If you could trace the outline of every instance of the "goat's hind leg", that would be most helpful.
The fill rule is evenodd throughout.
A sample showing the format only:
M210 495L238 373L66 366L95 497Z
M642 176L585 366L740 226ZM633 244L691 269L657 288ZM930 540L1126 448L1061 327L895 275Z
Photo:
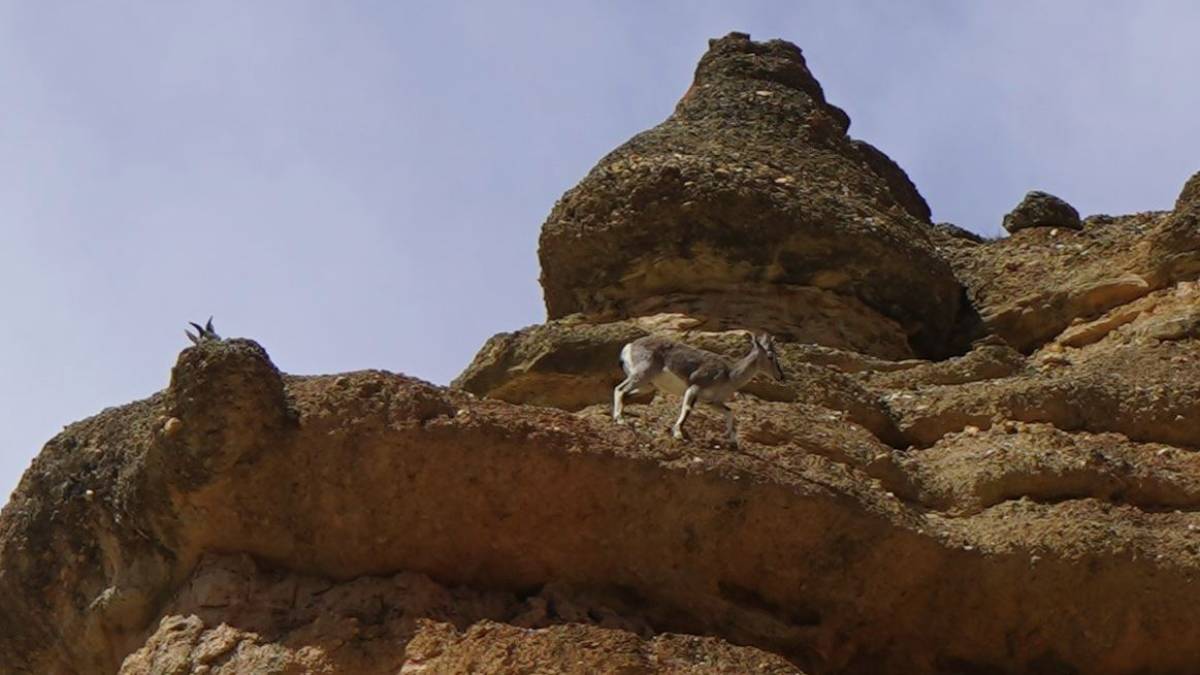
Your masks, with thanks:
M623 410L623 399L626 394L634 393L649 379L645 373L631 373L620 383L614 388L613 401L613 418L616 423L623 424L624 420L622 416Z

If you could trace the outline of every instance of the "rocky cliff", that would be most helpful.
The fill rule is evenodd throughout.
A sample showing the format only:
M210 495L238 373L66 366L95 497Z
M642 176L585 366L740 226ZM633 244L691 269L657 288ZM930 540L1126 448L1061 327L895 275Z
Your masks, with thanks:
M935 225L916 187L885 153L848 135L849 117L827 101L796 46L734 34L712 41L673 116L609 154L552 208L539 243L548 322L492 338L449 389L377 370L314 378L284 375L250 339L204 341L181 352L166 391L74 424L47 443L0 516L0 665L12 673L987 673L1190 673L1200 659L1200 334L1200 175L1191 178L1172 211L1088 217L1061 228L1024 216L1009 238L985 242L948 224ZM621 344L653 332L732 356L743 348L745 329L770 330L779 340L786 382L753 381L735 403L742 447L724 447L721 419L698 411L686 442L665 435L679 401L645 396L627 408L634 424L618 427L607 418Z

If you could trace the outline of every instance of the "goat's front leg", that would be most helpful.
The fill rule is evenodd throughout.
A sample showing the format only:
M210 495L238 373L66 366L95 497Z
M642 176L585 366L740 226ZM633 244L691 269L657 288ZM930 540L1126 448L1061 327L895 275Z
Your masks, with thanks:
M682 427L693 407L699 391L699 385L692 385L684 392L681 410L679 417L673 428L673 437L677 439L684 439Z

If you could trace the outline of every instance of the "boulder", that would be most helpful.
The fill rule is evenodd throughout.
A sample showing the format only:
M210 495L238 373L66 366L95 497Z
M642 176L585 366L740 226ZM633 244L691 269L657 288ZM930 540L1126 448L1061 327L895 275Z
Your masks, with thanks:
M1082 223L1078 211L1059 197L1040 191L1032 191L1027 193L1019 205L1004 217L1003 226L1010 234L1028 228L1041 227L1081 229Z

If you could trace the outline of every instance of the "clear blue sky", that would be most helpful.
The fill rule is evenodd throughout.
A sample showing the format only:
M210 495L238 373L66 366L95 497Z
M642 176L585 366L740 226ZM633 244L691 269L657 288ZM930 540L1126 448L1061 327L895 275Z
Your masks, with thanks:
M853 117L852 134L882 147L908 171L940 219L996 235L1001 217L1030 188L1057 192L1086 214L1168 208L1186 178L1200 167L1200 87L1196 87L1200 4L1191 2L734 2L599 0L591 2L42 2L0 0L0 501L41 445L66 423L165 387L187 321L213 315L222 334L259 339L283 370L302 374L382 367L445 383L460 370L489 335L543 320L535 250L538 228L555 200L611 148L670 114L709 38L738 30L799 43L830 98Z

